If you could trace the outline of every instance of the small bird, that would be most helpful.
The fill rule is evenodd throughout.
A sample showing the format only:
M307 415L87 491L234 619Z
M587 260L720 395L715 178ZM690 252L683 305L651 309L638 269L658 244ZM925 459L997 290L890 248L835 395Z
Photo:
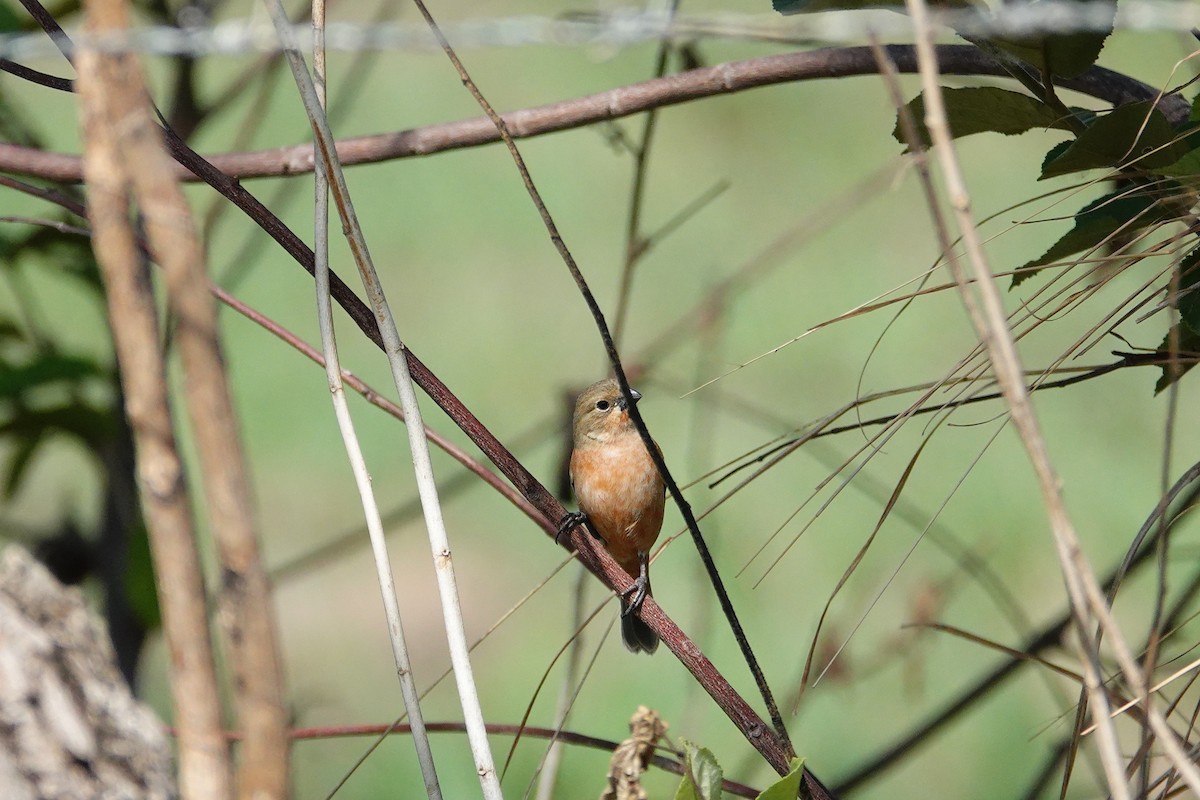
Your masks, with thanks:
M566 515L559 528L560 535L586 520L594 534L601 538L616 562L635 580L635 585L625 593L632 596L622 614L622 638L629 651L652 653L658 648L659 638L635 613L650 592L648 573L648 554L659 535L664 516L665 486L657 468L629 415L628 402L615 379L609 378L593 384L578 396L573 417L573 450L570 461L570 475L581 512ZM631 390L633 402L642 396Z

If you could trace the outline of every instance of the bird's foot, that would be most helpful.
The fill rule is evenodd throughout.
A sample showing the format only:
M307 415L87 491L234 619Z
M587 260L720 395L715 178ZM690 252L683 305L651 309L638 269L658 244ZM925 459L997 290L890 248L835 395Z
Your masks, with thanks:
M621 617L626 617L640 609L645 599L649 593L650 587L648 576L648 558L645 552L638 553L640 567L639 574L634 580L634 584L621 593L622 600L628 598L627 604L621 613Z
M649 584L644 578L638 577L630 588L621 593L621 597L624 599L628 598L627 605L621 610L621 616L626 617L638 610L642 605L648 593Z
M559 523L554 539L556 544L562 545L562 538L578 525L585 525L585 529L591 532L591 527L586 525L587 521L587 515L581 511L576 511L572 512L568 512Z

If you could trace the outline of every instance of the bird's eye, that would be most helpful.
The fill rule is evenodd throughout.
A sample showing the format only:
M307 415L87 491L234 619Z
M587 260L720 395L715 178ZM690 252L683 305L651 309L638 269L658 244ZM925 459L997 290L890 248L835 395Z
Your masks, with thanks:
M611 407L611 403L607 400L602 399L596 402L595 406L597 410L603 411L607 411Z

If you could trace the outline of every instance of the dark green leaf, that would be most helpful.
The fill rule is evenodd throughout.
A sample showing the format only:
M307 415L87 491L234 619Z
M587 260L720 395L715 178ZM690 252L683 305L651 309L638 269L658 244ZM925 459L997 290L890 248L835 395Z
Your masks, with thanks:
M1146 169L1173 164L1186 154L1188 147L1163 115L1149 102L1120 106L1108 114L1099 117L1079 135L1075 141L1055 158L1048 157L1043 166L1042 179L1095 168L1112 168L1133 162Z
M993 87L942 89L943 99L952 136L958 138L982 132L993 132L1009 135L1019 134L1030 130L1054 128L1069 130L1067 123L1041 101L1028 95ZM908 102L908 109L918 128L918 134L927 148L931 143L924 121L924 93ZM898 121L891 135L903 144L906 144Z
M1041 256L1021 266L1014 275L1012 282L1013 288L1035 274L1042 267L1080 252L1090 250L1100 245L1118 232L1126 235L1166 218L1169 214L1164 208L1156 204L1153 198L1145 195L1131 194L1127 189L1113 192L1088 204L1076 214L1073 228L1055 243Z
M1075 143L1075 140L1068 140L1052 146L1043 159L1041 170L1044 173L1049 164L1058 159Z
M1181 260L1179 267L1179 293L1177 303L1177 308L1180 314L1181 321L1194 333L1200 334L1200 247L1197 247Z
M721 800L722 790L722 770L711 752L686 740L681 740L685 753L685 761L686 767L684 777L675 795L675 800Z
M1181 323L1174 326L1173 332L1178 338L1178 354L1187 358L1180 358L1178 363L1172 363L1168 360L1171 355L1171 343L1172 333L1167 334L1157 351L1165 360L1162 366L1162 374L1155 385L1155 394L1159 393L1178 380L1195 366L1195 359L1200 357L1200 334Z
M794 800L798 797L803 775L803 768L804 760L800 758L793 758L789 766L789 773L759 794L756 800Z
M1036 68L1039 72L1065 78L1077 77L1094 64L1103 48L1107 36L1112 32L1115 13L1115 8L1111 14L1105 13L1106 29L1097 31L1090 31L1067 34L1048 34L1025 37L997 38L991 40L998 46ZM1107 0L1092 0L1104 4ZM1035 0L1030 6L1038 5Z

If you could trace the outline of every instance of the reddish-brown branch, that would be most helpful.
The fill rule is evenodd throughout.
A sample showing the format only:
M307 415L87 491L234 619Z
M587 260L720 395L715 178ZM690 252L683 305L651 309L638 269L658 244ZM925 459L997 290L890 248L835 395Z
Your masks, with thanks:
M767 56L697 69L573 99L501 115L513 139L523 139L615 119L679 103L781 83L876 74L878 68L868 47L824 49ZM344 166L406 158L499 142L501 137L487 116L389 133L350 138L338 142L337 152ZM223 173L240 179L305 174L313 170L313 147L307 144L250 152L213 155L207 159ZM81 171L79 157L0 143L0 170L64 182L80 181ZM1078 78L1059 82L1061 86L1115 105L1158 99L1156 88L1102 67L1092 67ZM1000 66L971 45L944 45L937 48L942 74L1009 77ZM911 45L889 45L886 50L900 72L915 73L916 61ZM1185 120L1190 110L1187 102L1176 94L1159 98L1159 106L1171 121ZM176 170L180 180L196 180L186 165Z

